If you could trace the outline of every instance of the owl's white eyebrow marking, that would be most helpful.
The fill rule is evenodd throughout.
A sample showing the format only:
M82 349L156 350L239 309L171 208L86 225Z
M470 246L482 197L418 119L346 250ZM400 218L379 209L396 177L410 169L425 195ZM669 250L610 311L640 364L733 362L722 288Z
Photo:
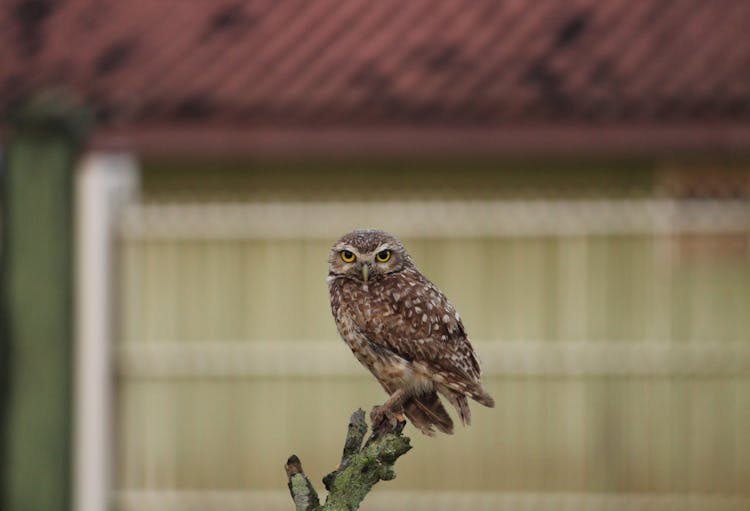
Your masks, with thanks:
M354 247L353 246L346 243L337 243L333 250L338 252L346 250L351 252L354 253L357 257L361 256L360 252Z
M375 253L379 252L386 249L392 249L390 243L383 243L374 250Z

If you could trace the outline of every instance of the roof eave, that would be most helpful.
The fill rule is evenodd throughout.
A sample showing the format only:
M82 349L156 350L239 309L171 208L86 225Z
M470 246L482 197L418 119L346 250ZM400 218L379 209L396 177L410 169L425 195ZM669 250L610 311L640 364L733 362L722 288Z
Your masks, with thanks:
M91 141L92 149L134 151L145 156L223 156L280 158L339 157L499 156L523 157L528 156L560 157L601 156L639 156L729 153L750 154L750 123L705 123L635 124L602 125L590 124L550 124L491 127L423 127L407 126L331 127L243 128L220 126L192 125L150 126L134 128L104 128L96 131Z

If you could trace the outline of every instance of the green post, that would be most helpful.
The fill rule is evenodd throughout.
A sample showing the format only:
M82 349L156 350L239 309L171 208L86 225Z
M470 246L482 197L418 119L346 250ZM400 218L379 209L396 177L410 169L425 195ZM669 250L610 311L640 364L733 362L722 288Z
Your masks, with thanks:
M4 511L62 511L70 509L71 440L72 326L73 169L80 150L87 122L85 112L58 96L39 96L19 110L11 118L5 152L2 224L2 265L0 271L0 370L2 381L0 403L0 440L3 444L0 450L0 508Z

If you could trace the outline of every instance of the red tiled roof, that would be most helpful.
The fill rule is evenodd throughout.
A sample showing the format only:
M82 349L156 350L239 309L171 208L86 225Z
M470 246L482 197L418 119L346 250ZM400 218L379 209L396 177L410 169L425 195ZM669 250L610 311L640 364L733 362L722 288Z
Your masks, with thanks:
M0 108L5 108L24 93L50 86L66 86L96 106L104 126L214 126L225 130L288 127L441 126L495 129L522 123L555 123L589 125L660 123L698 124L714 122L748 124L750 112L750 0L412 0L218 1L204 0L12 0L0 9Z

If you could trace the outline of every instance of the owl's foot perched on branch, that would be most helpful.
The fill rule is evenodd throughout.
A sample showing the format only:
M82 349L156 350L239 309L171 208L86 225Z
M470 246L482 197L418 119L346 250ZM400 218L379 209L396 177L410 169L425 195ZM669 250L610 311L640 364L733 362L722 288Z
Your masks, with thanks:
M406 396L404 389L399 389L392 393L383 405L373 407L370 416L373 432L373 436L391 432L396 433L400 433L403 429L406 420L403 414L403 403Z
M373 436L379 436L388 433L400 433L405 428L406 420L402 409L395 413L391 408L385 405L373 407L370 416L372 426Z
M360 409L351 415L341 461L339 467L323 479L325 486L329 493L325 504L321 505L315 490L302 469L301 463L296 456L289 457L286 468L290 492L294 500L297 511L339 510L343 509L356 510L361 502L376 483L382 480L389 480L395 477L393 466L397 459L411 449L409 438L401 435L404 423L398 423L396 430L384 430L380 432L374 429L370 438L363 442L368 429L365 423L365 413Z

